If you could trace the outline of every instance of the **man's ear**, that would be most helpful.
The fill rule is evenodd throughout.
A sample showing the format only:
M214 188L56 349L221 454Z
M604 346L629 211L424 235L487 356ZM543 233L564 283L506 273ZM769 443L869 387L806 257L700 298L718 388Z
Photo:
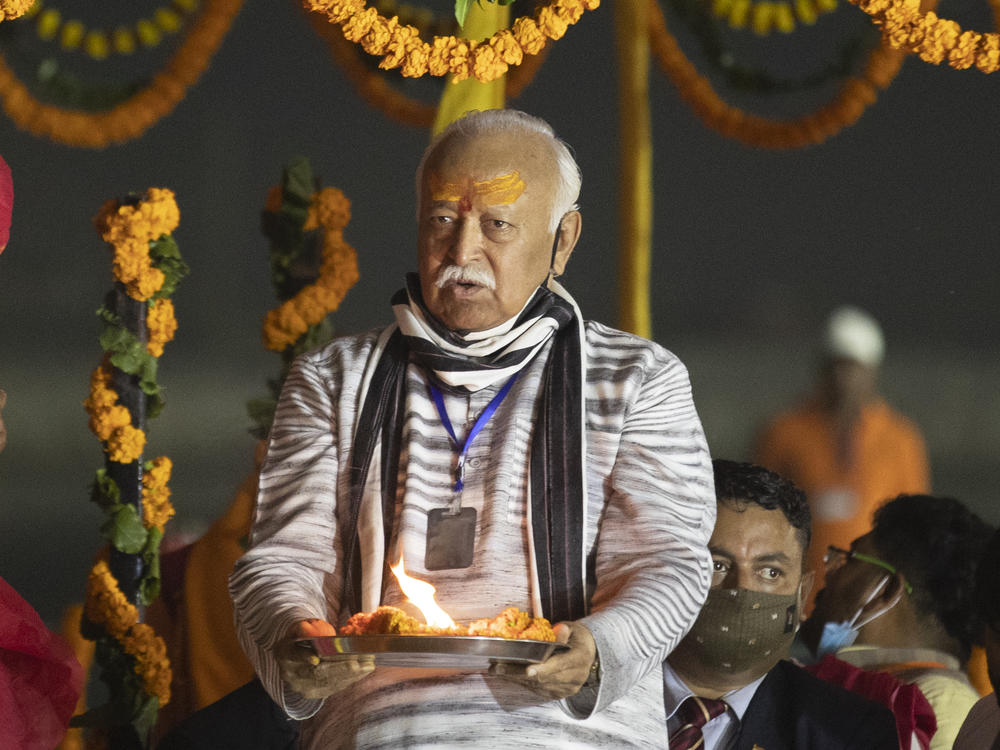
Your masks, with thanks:
M863 606L857 619L858 623L867 623L893 608L899 601L905 592L907 583L902 573L897 571L896 573L888 574L879 585L881 589L876 589L876 593L867 604Z
M552 263L552 273L556 276L562 275L572 252L580 236L582 228L582 216L578 210L573 210L566 213L562 218L557 232L556 245Z
M798 607L800 621L806 620L805 608L805 604L808 600L813 588L815 581L815 570L811 570L804 572L800 580L800 585Z

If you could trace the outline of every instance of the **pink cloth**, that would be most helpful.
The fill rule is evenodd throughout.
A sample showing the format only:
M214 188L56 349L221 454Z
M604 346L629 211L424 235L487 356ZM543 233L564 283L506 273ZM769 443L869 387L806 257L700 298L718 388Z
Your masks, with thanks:
M59 635L49 630L35 611L7 582L0 578L0 748L17 748L21 750L52 750L64 736L82 690L84 673L71 648Z
M912 737L917 740L921 748L929 749L930 741L937 729L937 724L934 712L924 695L916 685L904 683L891 674L862 669L828 654L820 662L804 667L821 679L841 686L889 708L895 716L901 748L909 750Z
M11 171L5 160L0 155L0 253L2 253L9 240L9 231L12 219L13 193L13 184Z

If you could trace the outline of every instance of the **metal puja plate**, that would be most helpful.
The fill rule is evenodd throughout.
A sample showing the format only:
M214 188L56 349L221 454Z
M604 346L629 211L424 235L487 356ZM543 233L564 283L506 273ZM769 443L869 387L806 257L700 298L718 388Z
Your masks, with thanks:
M451 636L363 635L359 636L325 636L297 640L299 646L312 649L322 659L334 659L369 654L374 656L376 665L403 667L450 668L473 670L485 670L494 662L529 664L542 662L555 653L569 649L565 644L543 641L474 636Z

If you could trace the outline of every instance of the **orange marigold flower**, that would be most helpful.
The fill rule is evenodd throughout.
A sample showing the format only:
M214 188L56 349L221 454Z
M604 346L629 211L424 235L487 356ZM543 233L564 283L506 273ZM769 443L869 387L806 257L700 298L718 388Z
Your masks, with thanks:
M506 73L509 66L497 54L494 48L488 44L477 45L473 53L472 73L477 80L484 82L495 80Z
M407 49L404 61L400 69L400 73L405 77L418 78L428 73L431 48L429 44L417 37L410 40L407 45Z
M1000 35L993 33L983 35L980 44L979 51L976 56L976 65L979 70L985 73L992 73L1000 69Z
M554 40L558 40L562 38L566 32L568 25L565 19L561 17L552 7L546 7L541 9L537 15L537 23L542 32L548 37Z
M342 26L342 31L346 39L356 43L360 41L369 31L379 16L376 8L368 8L364 10L356 13Z
M537 54L545 45L547 40L545 36L534 19L523 16L515 21L512 29L515 39L526 54Z
M428 72L434 76L443 76L448 73L452 47L458 43L455 37L449 36L444 37L436 36L433 40L429 53L428 62Z
M148 308L146 322L148 334L147 351L154 357L162 356L165 344L173 339L177 328L174 305L170 299L162 298L154 301Z
M127 464L136 460L141 456L145 446L146 436L143 431L129 424L116 428L104 446L110 460L123 464Z
M513 33L509 29L505 29L495 34L494 34L489 43L494 49L500 58L509 65L520 65L523 60L523 51L520 45L514 37Z
M114 576L111 572L106 561L100 559L92 568L88 576L84 610L88 620L103 627L112 636L119 639L134 625L138 622L138 610L122 593Z

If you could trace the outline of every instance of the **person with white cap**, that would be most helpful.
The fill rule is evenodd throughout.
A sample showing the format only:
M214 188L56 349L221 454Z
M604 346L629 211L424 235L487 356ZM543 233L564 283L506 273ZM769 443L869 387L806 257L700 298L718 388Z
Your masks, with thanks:
M807 493L813 517L813 542L808 559L811 570L823 570L823 556L829 544L844 547L869 529L873 512L882 502L901 493L916 494L930 492L929 467L923 437L915 424L892 409L878 393L877 382L886 347L881 327L870 314L854 306L843 306L833 311L826 321L817 389L803 404L776 417L759 436L754 452L754 461L792 480Z

